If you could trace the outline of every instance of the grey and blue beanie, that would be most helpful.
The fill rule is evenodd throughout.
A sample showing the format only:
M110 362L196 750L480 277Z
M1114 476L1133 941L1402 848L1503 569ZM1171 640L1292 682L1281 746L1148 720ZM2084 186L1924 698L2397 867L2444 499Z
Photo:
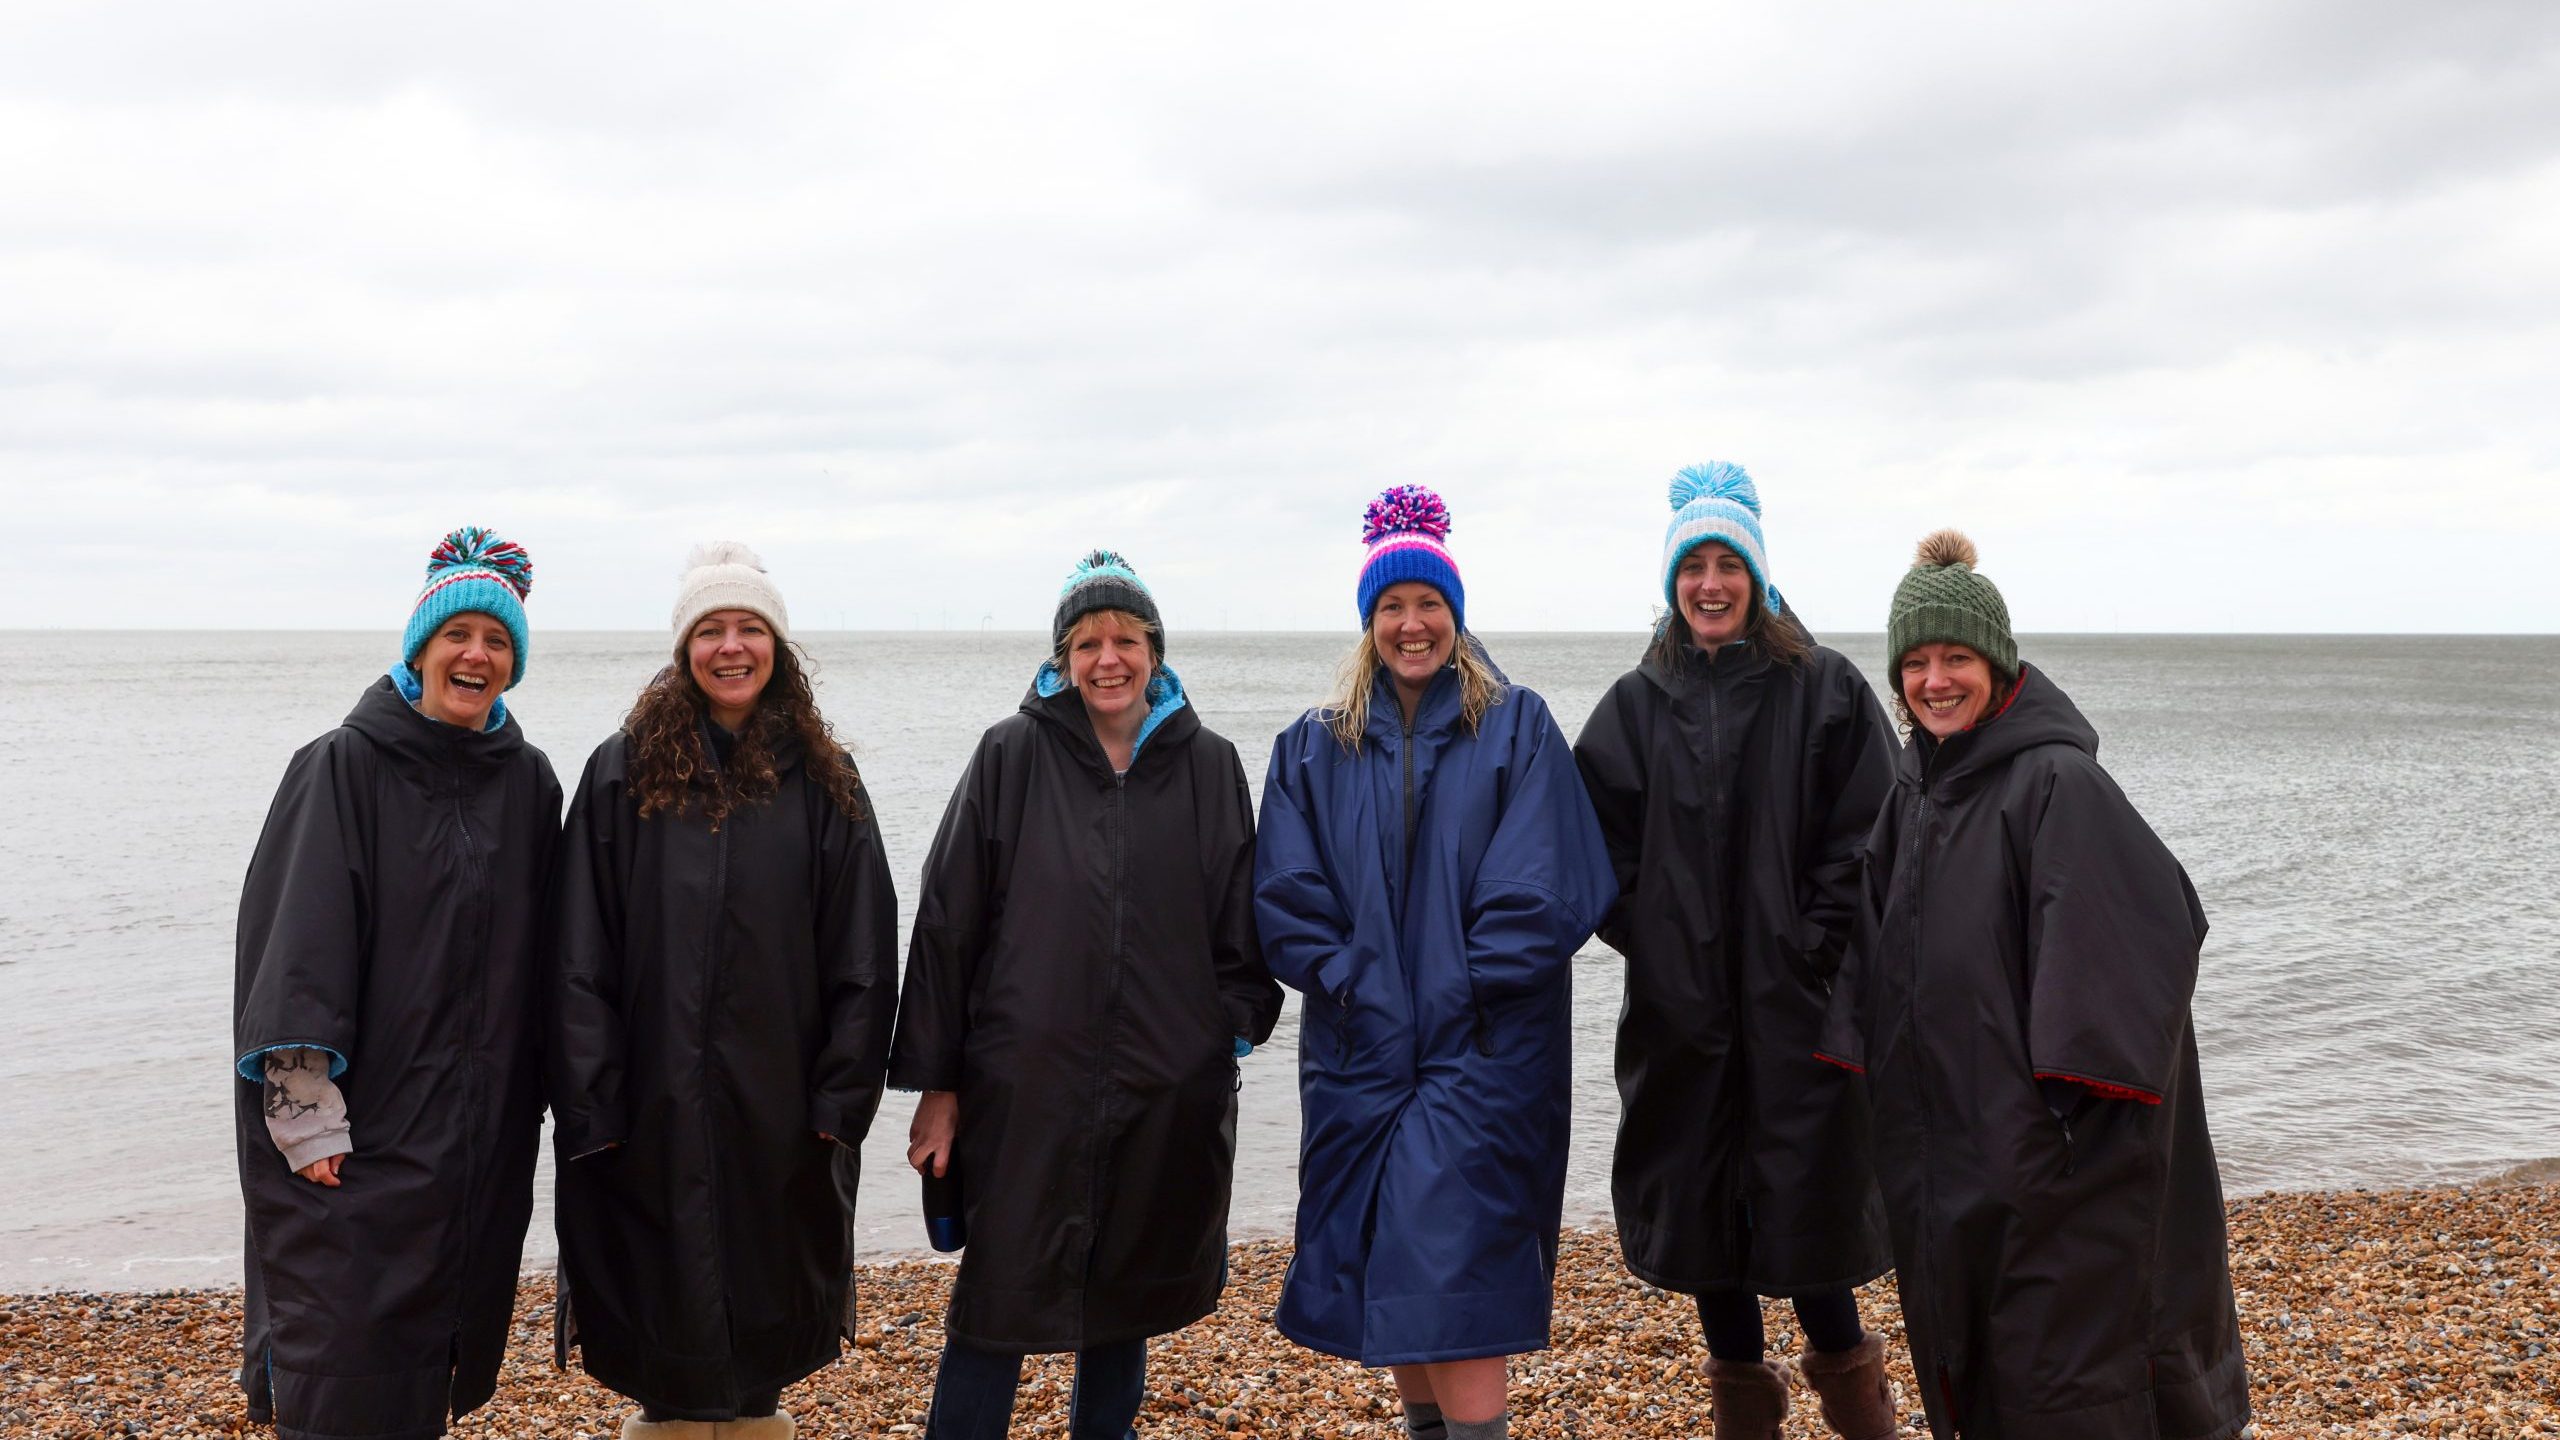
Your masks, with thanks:
M529 657L529 629L522 602L531 589L530 558L520 544L502 539L486 527L466 526L451 532L429 555L425 584L415 602L403 634L402 665L413 670L417 656L430 637L452 616L469 612L488 613L507 627L512 641L512 668L507 690L522 680Z
M1063 584L1053 619L1052 649L1062 644L1073 625L1085 615L1102 610L1117 610L1137 615L1151 626L1149 637L1153 655L1160 663L1164 653L1164 636L1160 614L1149 590L1118 551L1096 548L1079 560Z
M1662 561L1662 582L1666 605L1676 612L1679 607L1673 582L1683 557L1698 545L1712 540L1724 543L1744 560L1772 616L1785 613L1782 597L1770 579L1761 522L1761 503L1754 483L1742 467L1720 460L1683 468L1671 480L1668 499L1675 513L1666 532Z

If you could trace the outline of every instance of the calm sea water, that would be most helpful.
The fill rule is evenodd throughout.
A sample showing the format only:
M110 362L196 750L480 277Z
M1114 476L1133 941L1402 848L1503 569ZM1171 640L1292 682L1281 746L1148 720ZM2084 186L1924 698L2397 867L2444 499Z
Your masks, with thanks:
M2235 1191L2466 1179L2560 1152L2560 822L2560 638L2046 637L2021 647L2082 705L2103 735L2101 757L2192 873L2214 922L2196 1008L2210 1112L2227 1183ZM387 635L0 632L0 1009L10 1035L0 1061L0 1290L236 1282L241 1229L232 1151L229 998L237 889L276 781L291 751L337 722L387 659ZM819 633L801 637L819 664L824 706L863 764L908 913L924 850L977 733L1015 706L1043 647L1037 635ZM1258 787L1271 735L1325 690L1344 636L1174 632L1172 656L1210 726L1235 740ZM665 653L652 634L542 634L511 707L565 779L574 777ZM1240 1235L1286 1233L1295 1200L1294 1000L1272 1045L1247 1060L1234 1224ZM1604 1217L1615 1108L1608 1053L1619 996L1616 956L1594 942L1576 963L1577 1103L1568 1215ZM1488 647L1514 679L1545 694L1570 731L1640 649L1637 635L1489 636ZM901 1161L910 1097L890 1095L867 1146L860 1230L872 1255L920 1248L915 1182ZM1875 677L1881 636L1828 637ZM552 1254L547 1201L536 1217L529 1254Z

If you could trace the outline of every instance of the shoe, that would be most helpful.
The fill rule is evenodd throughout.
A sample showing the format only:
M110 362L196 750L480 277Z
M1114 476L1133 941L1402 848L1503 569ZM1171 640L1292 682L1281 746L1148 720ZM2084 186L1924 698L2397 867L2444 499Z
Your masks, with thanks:
M1768 1362L1740 1363L1710 1358L1705 1369L1711 1390L1713 1432L1717 1440L1780 1440L1783 1423L1789 1408L1788 1377L1782 1369Z
M713 1431L715 1440L792 1440L796 1432L795 1422L787 1412L778 1411L771 1415L718 1422Z
M1845 1440L1898 1440L1898 1421L1885 1375L1882 1337L1870 1332L1853 1348L1840 1352L1807 1351L1801 1362L1801 1373L1819 1398L1821 1417L1830 1430Z

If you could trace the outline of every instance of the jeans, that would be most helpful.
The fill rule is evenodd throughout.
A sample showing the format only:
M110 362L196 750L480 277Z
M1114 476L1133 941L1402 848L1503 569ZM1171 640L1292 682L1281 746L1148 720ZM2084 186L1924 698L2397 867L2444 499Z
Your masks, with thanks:
M984 1350L952 1337L943 1348L924 1440L1003 1440L1009 1430L1023 1357L1017 1354ZM1134 1440L1134 1420L1144 1398L1145 1340L1134 1339L1077 1351L1074 1389L1070 1407L1069 1440Z

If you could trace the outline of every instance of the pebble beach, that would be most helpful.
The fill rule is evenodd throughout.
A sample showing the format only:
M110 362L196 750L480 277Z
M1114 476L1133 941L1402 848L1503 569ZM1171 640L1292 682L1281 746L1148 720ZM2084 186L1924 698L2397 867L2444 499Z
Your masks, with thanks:
M2412 1190L2258 1195L2230 1206L2233 1261L2259 1437L2560 1437L2560 1184L2544 1183ZM0 1434L12 1437L251 1437L233 1380L240 1334L236 1290L57 1293L0 1297ZM1670 1437L1708 1434L1708 1401L1695 1316L1684 1297L1655 1290L1623 1272L1611 1231L1568 1230L1560 1255L1553 1348L1513 1362L1513 1434L1523 1437ZM1150 1401L1138 1424L1142 1436L1393 1437L1402 1433L1387 1377L1295 1347L1267 1323L1289 1253L1285 1241L1253 1241L1234 1248L1232 1284L1216 1316L1150 1346ZM785 1393L804 1437L920 1436L952 1266L907 1260L860 1269L860 1333L843 1360ZM495 1401L456 1424L455 1436L612 1440L627 1405L589 1379L550 1365L551 1282L529 1274L520 1290L514 1341ZM1027 1366L1014 1434L1063 1436L1071 1367L1064 1357L1038 1357ZM1923 1434L1890 1279L1861 1295L1867 1323L1887 1336L1909 1434ZM1774 1354L1800 1344L1785 1306L1771 1304L1768 1325ZM1787 1435L1823 1436L1804 1390Z

